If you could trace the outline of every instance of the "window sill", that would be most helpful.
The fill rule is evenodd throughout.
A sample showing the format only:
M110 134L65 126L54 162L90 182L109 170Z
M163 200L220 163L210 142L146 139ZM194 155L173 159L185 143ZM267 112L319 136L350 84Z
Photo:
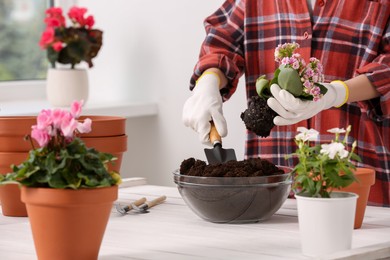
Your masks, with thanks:
M158 111L157 103L149 102L151 103L143 102L145 103L123 102L113 104L111 103L91 104L87 103L83 109L82 115L111 115L120 116L128 118L134 117L149 116L157 115ZM36 115L43 109L47 109L51 108L50 104L45 100L25 100L27 101L9 102L0 101L0 116L25 116Z

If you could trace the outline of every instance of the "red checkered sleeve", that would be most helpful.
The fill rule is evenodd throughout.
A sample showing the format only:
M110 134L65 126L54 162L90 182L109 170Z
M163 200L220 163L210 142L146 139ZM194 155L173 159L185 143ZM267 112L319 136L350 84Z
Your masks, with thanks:
M384 31L384 36L381 42L380 54L371 62L357 69L358 74L366 74L366 75L373 85L381 95L380 104L382 116L390 116L390 20L388 20L386 28ZM369 107L366 109L374 109L377 104L371 102Z
M225 92L224 99L227 100L235 92L239 77L242 76L244 68L244 52L242 48L243 32L243 24L244 12L242 8L242 2L232 0L228 0L213 14L207 18L204 23L207 35L202 45L198 62L195 67L193 75L190 82L190 90L194 88L196 81L204 71L210 68L218 68L224 73L228 80L228 85L226 86L227 92Z

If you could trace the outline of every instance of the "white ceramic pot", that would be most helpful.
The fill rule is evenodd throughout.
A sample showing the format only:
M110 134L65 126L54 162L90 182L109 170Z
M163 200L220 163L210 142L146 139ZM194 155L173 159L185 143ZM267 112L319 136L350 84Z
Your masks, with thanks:
M302 254L309 256L314 257L351 249L352 238L352 234L354 227L354 222L356 206L356 202L358 197L355 193L343 192L333 192L330 198L314 198L303 195L295 195L297 202L299 226L300 231Z
M89 87L88 78L88 74L86 69L54 69L52 68L48 70L47 79L47 83L46 88L47 98L50 104L54 107L69 107L73 101L78 100L84 100L84 105L88 99Z

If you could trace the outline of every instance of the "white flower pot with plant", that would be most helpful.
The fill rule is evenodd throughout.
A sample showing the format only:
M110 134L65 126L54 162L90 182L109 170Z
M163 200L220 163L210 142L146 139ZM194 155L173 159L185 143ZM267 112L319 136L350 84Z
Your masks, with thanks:
M87 8L73 7L69 10L68 15L72 25L66 28L65 18L62 13L62 9L57 7L47 9L45 18L46 28L41 37L39 44L41 48L47 50L47 56L52 68L48 70L47 79L47 97L50 104L56 107L68 107L75 100L84 100L86 103L89 93L88 74L85 68L78 68L74 67L84 61L87 63L89 68L93 67L92 59L96 57L102 45L102 39L103 31L96 29L92 29L94 22L94 17L90 15L86 16ZM56 68L57 64L63 64L61 69Z
M304 255L313 256L318 256L328 254L339 251L347 250L351 248L356 206L357 195L353 193L343 192L334 192L334 189L345 187L349 185L356 180L353 172L356 168L352 160L359 161L361 160L353 151L356 145L355 141L350 152L346 150L348 135L351 130L349 125L347 130L334 128L327 131L335 134L335 138L331 143L326 144L310 146L311 142L317 140L318 132L313 129L309 130L303 127L298 127L299 134L295 138L298 148L296 152L286 157L296 156L299 160L298 164L293 169L294 181L293 187L297 201L299 225L300 230L302 251ZM344 138L341 140L340 134L345 134Z

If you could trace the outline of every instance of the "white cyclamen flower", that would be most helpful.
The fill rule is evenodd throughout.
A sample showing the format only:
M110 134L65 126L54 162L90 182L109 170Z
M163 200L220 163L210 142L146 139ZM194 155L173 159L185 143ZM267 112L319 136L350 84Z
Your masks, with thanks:
M343 144L338 142L332 142L334 143L326 144L322 144L321 147L320 153L328 155L330 159L334 159L334 157L338 154L341 159L344 158L346 158L348 156L348 152L345 148Z
M339 129L341 128L333 128L328 130L327 131L327 132L335 134L339 134L344 133L347 131L343 128Z
M318 139L319 132L314 129L308 129L304 127L298 127L297 130L299 132L301 132L295 136L295 139L298 141L314 141Z

